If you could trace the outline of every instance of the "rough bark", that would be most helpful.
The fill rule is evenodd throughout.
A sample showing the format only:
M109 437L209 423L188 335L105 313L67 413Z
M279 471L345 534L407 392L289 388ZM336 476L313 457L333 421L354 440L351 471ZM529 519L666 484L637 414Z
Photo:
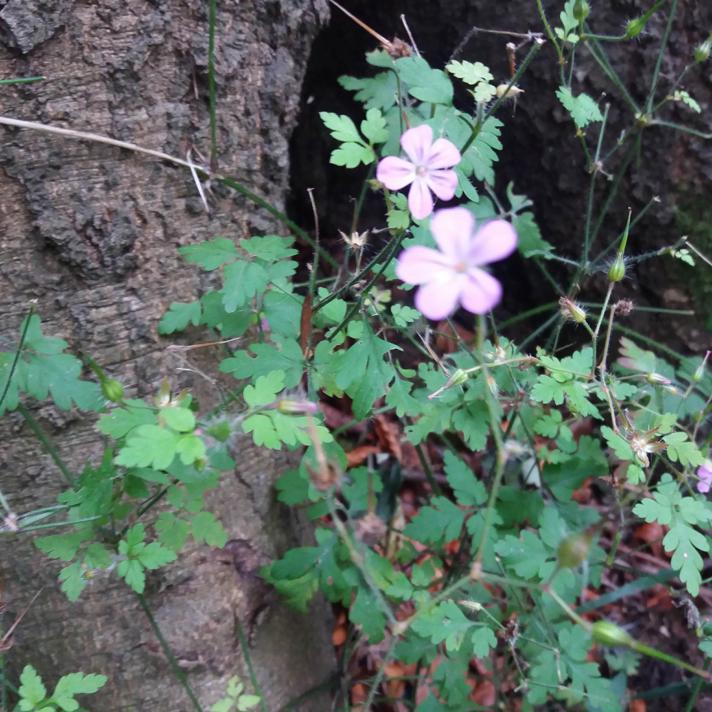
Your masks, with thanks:
M521 81L522 94L515 112L503 109L503 149L496 189L501 196L508 182L513 180L516 192L530 196L545 239L557 245L563 255L578 259L589 178L572 123L554 94L560 82L557 61L550 42L535 59ZM339 75L367 76L375 70L364 62L363 54L377 46L375 40L342 14L334 10L331 25L316 39L304 88L302 118L294 138L292 152L293 209L308 218L310 207L302 198L302 185L315 185L324 235L349 228L355 198L363 176L328 164L333 141L325 131L315 136L319 110L353 114L357 109L351 94L334 86ZM643 136L641 159L627 173L597 243L599 250L622 231L628 204L638 211L653 195L662 198L639 225L631 241L630 254L638 254L670 244L684 233L709 252L709 210L705 196L712 168L712 142L660 128L650 128ZM505 44L513 38L472 31L473 27L523 33L544 31L533 0L494 2L486 0L395 0L389 3L354 0L347 7L386 37L408 38L399 17L404 14L421 53L433 66L442 67L469 33L458 57L488 64L499 82L510 78ZM639 305L697 309L710 319L710 288L704 264L693 270L668 258L650 261L631 270L621 289ZM680 0L660 78L659 97L690 60L694 47L706 38L712 24L711 3ZM654 16L638 41L610 45L612 62L638 103L645 99L667 17L665 9ZM680 350L697 353L710 345L700 319L680 318L670 322L638 311L628 323ZM611 110L606 135L609 146L632 116L609 81L582 50L577 56L576 73L577 89L611 101ZM520 260L496 267L509 282L502 313L556 298L540 273ZM668 118L703 131L712 132L712 82L709 63L689 70L683 85L701 104L702 114L695 114L680 106L664 110ZM652 3L640 0L615 0L608 2L591 2L593 27L600 33L621 34L626 21L643 13ZM372 212L366 207L361 228L382 226L381 204L375 197ZM606 291L604 272L586 283L588 297ZM551 24L556 26L563 1L544 2ZM608 173L616 173L618 156L603 167ZM568 272L550 264L556 275L566 282ZM603 179L599 183L599 202L609 184ZM588 132L595 139L598 130L594 125ZM468 96L459 97L466 107Z
M0 309L4 350L14 341L30 299L35 299L46 333L67 339L72 346L90 354L134 396L152 392L166 374L177 385L195 385L206 400L214 396L209 386L180 374L156 331L157 320L171 301L188 301L200 291L200 275L180 261L176 247L220 234L237 238L280 228L263 212L235 195L216 188L211 216L205 215L189 172L141 156L102 145L2 128L0 236ZM45 75L46 82L2 89L4 115L90 131L184 157L188 148L208 154L207 63L207 1L13 0L0 3L0 76ZM271 485L283 462L242 442L238 447L236 470L209 499L232 539L223 552L195 546L164 572L150 578L146 598L205 709L221 696L231 675L246 675L235 626L238 619L251 643L251 658L271 710L328 679L333 665L325 611L305 617L286 610L265 591L255 569L304 533L274 502ZM132 593L114 578L99 577L76 604L69 604L55 585L58 566L38 553L27 538L2 539L0 582L8 622L43 585L45 589L17 631L10 659L13 670L30 661L49 681L74 670L106 673L111 683L88 704L94 709L163 712L191 709ZM218 41L219 167L281 206L287 184L289 135L294 125L301 81L313 35L327 13L324 0L255 0L219 4ZM0 420L0 488L17 513L54 502L64 483L17 413ZM101 445L90 419L43 405L34 411L71 467L77 470L100 455ZM323 693L294 709L327 709Z

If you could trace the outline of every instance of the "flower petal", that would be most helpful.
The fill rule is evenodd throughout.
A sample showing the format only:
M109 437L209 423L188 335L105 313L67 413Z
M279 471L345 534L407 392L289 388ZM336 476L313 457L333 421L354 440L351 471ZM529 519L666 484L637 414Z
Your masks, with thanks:
M414 180L416 175L414 164L397 157L390 156L381 160L378 165L376 175L378 180L386 186L390 190L400 190L409 184Z
M425 178L428 186L436 196L443 200L451 200L454 196L458 181L456 173L451 170L434 170L428 172Z
M432 143L432 128L425 123L417 127L409 129L403 133L400 140L401 146L413 163L417 166L425 166Z
M399 279L406 283L418 285L435 280L449 281L450 275L454 274L454 270L444 255L438 251L424 246L413 246L403 251L399 256L396 263L395 272ZM441 276L440 272L447 272Z
M448 140L443 138L439 138L431 146L426 159L426 164L429 169L438 169L451 168L460 162L461 158L461 154L454 144Z
M415 302L416 308L428 318L434 320L443 320L455 312L458 306L458 302L464 282L463 275L454 274L452 279L445 281L438 279L429 282L420 287L416 295Z
M498 280L483 270L476 268L471 268L467 274L468 279L462 290L460 300L462 305L466 310L476 314L485 314L498 304L502 295L502 287Z
M517 235L511 224L504 220L492 220L480 227L472 239L468 257L469 264L476 266L485 265L503 259L511 254L516 249L517 241Z
M431 230L436 242L444 254L458 261L467 261L471 241L471 237L474 230L475 222L473 215L465 208L461 207L438 210L431 220Z
M408 200L409 209L414 218L419 220L423 219L432 213L433 209L433 199L429 188L425 179L416 176L409 191Z

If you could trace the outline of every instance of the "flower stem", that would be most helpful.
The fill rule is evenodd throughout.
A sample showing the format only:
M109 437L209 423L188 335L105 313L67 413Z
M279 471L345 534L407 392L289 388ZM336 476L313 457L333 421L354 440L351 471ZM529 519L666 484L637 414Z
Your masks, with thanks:
M28 425L58 468L70 486L74 486L75 482L75 478L62 458L52 440L45 432L40 424L23 404L19 403L17 409L23 417Z
M212 171L217 171L217 127L216 104L215 56L215 41L217 18L217 0L210 0L209 11L208 57L208 79L209 101L210 127L210 167Z
M34 312L35 305L31 303L24 321L23 329L21 335L8 375L2 394L0 396L0 407L5 399L9 390L26 339L30 324L30 320Z
M170 646L164 636L153 615L143 594L135 593L138 601L145 614L154 633L168 661L174 675L186 692L196 712L204 712L203 708L198 700L187 679L185 672L180 668L177 660Z

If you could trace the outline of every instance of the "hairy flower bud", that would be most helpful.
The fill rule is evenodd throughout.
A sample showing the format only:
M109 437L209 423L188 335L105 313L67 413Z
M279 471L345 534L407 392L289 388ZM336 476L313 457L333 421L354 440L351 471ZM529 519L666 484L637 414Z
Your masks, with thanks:
M114 403L119 403L123 400L124 390L120 382L114 379L104 379L101 383L101 389L103 394L106 399Z
M580 565L587 559L592 539L591 534L585 532L568 536L560 544L557 551L557 557L558 565L562 568L576 568Z
M611 265L608 272L608 278L610 282L616 283L623 280L626 272L624 259L622 255L619 254Z
M646 20L643 16L629 20L626 24L624 36L625 40L633 39L639 36L645 28Z
M590 7L589 3L585 0L576 0L573 9L573 15L579 23L584 22L588 17L590 13Z
M580 305L566 297L562 297L559 299L560 311L561 315L566 319L580 324L586 321L586 312Z
M696 47L694 51L693 56L695 63L701 63L706 61L710 56L712 49L712 34L709 37Z
M609 647L631 647L635 641L626 631L617 625L609 621L601 620L594 623L591 629L592 637L596 642Z

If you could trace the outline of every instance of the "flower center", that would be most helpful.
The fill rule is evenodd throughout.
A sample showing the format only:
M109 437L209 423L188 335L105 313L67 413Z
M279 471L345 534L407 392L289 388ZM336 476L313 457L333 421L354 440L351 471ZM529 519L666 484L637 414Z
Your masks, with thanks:
M425 177L427 175L428 171L426 166L422 165L417 165L415 171L417 176L421 178Z
M468 269L468 264L464 261L459 261L455 263L454 268L455 272L460 273L466 273Z

